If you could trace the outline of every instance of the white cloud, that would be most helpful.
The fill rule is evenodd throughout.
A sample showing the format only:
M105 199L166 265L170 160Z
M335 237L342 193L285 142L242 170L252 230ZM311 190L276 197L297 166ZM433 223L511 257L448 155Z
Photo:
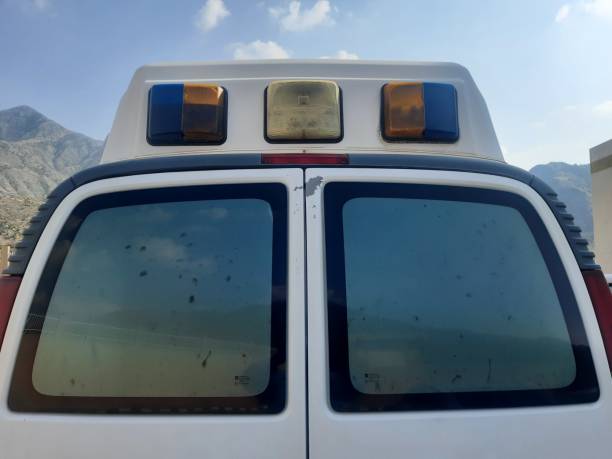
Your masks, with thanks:
M612 116L612 100L607 100L593 107L593 111L598 115L603 116Z
M582 8L588 13L603 18L612 19L612 0L591 0L582 3Z
M571 10L571 6L568 4L563 4L565 5L561 6L557 13L555 17L555 22L560 23L564 21L568 18L569 15Z
M213 29L226 17L230 15L229 11L222 0L208 0L197 13L196 24L199 29L205 32Z
M24 12L34 12L39 13L48 12L51 7L51 0L20 0L13 2L17 5L21 7ZM0 0L0 5L3 2Z
M49 6L49 0L33 0L33 4L37 10L43 11L46 10Z
M247 44L239 43L234 45L233 59L243 60L241 59L285 59L289 57L289 52L274 41L269 41L265 42L260 40L257 40Z
M284 30L291 31L305 31L321 25L331 25L335 23L330 14L332 9L330 2L327 0L317 0L310 9L306 8L302 9L300 1L295 0L290 2L288 8L278 7L272 7L268 9L270 16L275 19L279 20L281 26Z
M345 50L340 50L331 56L323 56L320 58L325 59L333 59L350 60L354 60L359 59L359 56L355 53L351 53Z
M578 2L564 4L560 7L555 16L555 22L560 23L566 21L572 12L575 11L583 13L600 18L612 20L612 0L585 0Z
M279 7L272 7L268 8L268 10L269 13L272 18L277 19L283 14L285 10L283 8Z
M169 263L174 262L178 259L183 259L187 258L187 251L185 246L181 245L171 238L152 237L147 239L146 245L148 252L154 254L152 256L159 260L163 260Z
M225 219L229 214L229 210L224 207L214 207L210 208L202 209L197 213L211 220L219 221Z

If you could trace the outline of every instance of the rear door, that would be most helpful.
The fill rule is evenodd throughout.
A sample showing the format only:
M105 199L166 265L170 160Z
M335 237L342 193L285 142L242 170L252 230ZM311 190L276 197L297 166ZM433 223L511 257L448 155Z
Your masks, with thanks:
M165 173L101 180L76 189L59 205L40 239L19 289L0 356L0 457L5 458L163 458L306 457L306 440L303 217L302 170L275 170Z
M309 169L305 178L307 232L309 415L309 449L311 458L475 458L607 457L609 453L609 428L612 423L612 392L610 373L593 310L580 272L565 237L544 201L528 186L510 179L470 173L408 170Z

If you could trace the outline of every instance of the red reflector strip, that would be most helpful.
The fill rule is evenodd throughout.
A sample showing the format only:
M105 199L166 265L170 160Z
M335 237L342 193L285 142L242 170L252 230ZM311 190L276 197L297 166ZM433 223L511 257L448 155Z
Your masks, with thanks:
M612 294L604 276L602 272L598 271L583 271L583 276L591 299L601 332L610 368L612 373Z
M1 348L8 322L13 306L14 301L21 282L21 277L11 276L0 276L0 348Z
M262 164L286 165L286 164L309 165L325 165L348 164L348 155L344 154L309 154L297 153L295 154L262 154Z

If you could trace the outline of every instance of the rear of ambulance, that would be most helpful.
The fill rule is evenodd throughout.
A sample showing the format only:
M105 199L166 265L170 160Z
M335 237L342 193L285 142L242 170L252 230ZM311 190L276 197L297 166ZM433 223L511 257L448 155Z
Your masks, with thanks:
M78 173L59 186L33 219L0 285L0 458L190 458L194 457L309 458L475 458L608 457L608 433L612 420L612 299L605 279L573 219L552 189L530 174L504 163L485 103L466 69L453 64L295 61L146 66L137 71L119 107L100 166Z

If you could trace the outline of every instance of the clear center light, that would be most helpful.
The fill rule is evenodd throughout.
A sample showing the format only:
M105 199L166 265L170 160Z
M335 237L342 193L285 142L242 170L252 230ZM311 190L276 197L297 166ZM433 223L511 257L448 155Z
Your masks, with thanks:
M319 80L287 80L271 82L267 89L266 138L270 141L312 141L333 142L341 140L342 134L340 108L340 90L336 82Z

